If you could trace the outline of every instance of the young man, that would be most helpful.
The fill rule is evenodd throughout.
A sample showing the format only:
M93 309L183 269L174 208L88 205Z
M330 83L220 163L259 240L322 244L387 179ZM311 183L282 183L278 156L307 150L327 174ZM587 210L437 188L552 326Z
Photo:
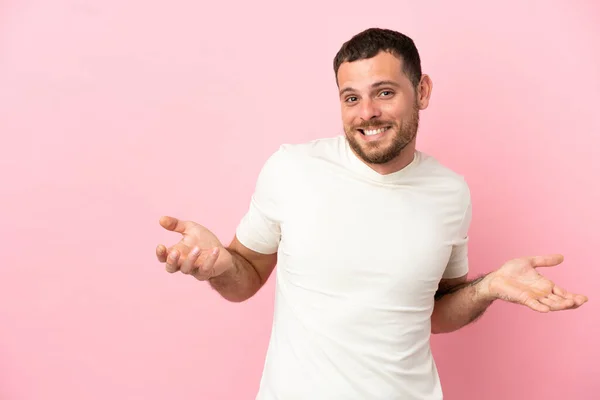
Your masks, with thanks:
M562 256L556 255L514 259L483 277L468 281L467 243L471 212L470 192L463 178L437 162L434 158L415 149L420 110L426 110L432 89L432 79L421 72L419 54L412 40L401 33L382 29L369 29L358 34L342 46L334 60L345 135L294 145L284 145L265 162L247 213L241 221L232 242L226 248L215 235L199 224L164 216L160 221L163 228L183 234L182 241L169 248L158 246L156 255L170 273L178 271L209 282L227 301L240 302L252 297L265 283L276 265L276 305L271 338L257 400L342 400L442 399L442 389L429 345L430 334L454 331L477 319L496 299L522 304L540 312L577 308L588 300L585 296L570 294L536 272L536 267L561 264Z

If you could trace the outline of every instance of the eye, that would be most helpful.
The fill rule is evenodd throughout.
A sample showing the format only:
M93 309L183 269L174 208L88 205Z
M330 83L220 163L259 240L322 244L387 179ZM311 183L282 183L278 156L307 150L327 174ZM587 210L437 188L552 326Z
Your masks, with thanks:
M380 96L387 97L389 97L393 95L393 92L390 90L385 90L380 92Z
M357 101L357 97L355 96L350 96L346 98L345 102L348 103L349 103Z

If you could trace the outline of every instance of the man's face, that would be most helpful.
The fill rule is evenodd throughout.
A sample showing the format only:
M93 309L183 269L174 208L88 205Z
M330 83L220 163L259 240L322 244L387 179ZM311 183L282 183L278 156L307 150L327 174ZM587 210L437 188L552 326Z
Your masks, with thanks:
M340 66L337 76L340 96L342 119L346 136L352 149L368 164L386 164L396 159L406 146L413 143L417 132L419 119L420 99L409 79L403 72L402 61L389 52L381 52L373 58L344 63Z

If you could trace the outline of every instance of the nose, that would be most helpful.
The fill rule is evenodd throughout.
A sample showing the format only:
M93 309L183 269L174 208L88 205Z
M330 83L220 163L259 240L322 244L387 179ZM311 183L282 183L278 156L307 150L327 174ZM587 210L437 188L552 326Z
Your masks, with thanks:
M380 117L381 113L380 109L374 101L370 99L366 99L361 102L360 107L360 116L365 122L371 119Z

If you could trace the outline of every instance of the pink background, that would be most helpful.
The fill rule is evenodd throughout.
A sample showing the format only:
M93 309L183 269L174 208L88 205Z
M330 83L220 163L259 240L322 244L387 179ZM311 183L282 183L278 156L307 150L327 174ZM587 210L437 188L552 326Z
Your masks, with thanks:
M247 303L230 305L193 278L167 274L153 256L156 244L177 241L179 236L161 230L157 219L165 214L202 222L228 243L248 204L257 174L267 156L283 142L298 142L340 133L340 117L331 60L343 41L369 26L391 27L413 36L421 52L424 70L432 76L434 87L431 107L423 113L418 146L468 178L474 202L471 248L472 272L487 272L512 257L560 251L567 257L563 266L542 271L568 289L587 294L590 300L581 310L544 315L510 304L495 304L481 321L456 333L433 337L433 345L447 400L599 399L598 290L600 277L598 228L600 119L600 7L596 1L556 1L446 2L380 1L298 2L286 11L284 2L103 0L3 1L0 5L0 131L2 135L0 232L3 258L0 270L0 399L18 400L177 399L253 399L258 385L271 322L273 282Z

